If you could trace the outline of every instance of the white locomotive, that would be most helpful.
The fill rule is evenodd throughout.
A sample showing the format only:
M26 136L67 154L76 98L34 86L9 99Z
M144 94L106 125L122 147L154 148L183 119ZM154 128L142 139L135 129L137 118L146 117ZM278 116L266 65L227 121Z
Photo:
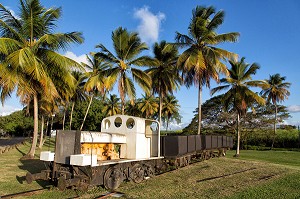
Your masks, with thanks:
M55 152L45 151L41 152L40 160L47 162L47 168L36 174L27 173L26 180L29 184L34 180L50 180L57 184L58 188L62 190L69 187L82 189L90 186L103 185L108 189L115 190L125 180L131 180L137 183L142 182L145 178L152 177L156 173L165 171L168 165L172 165L176 167L187 166L190 162L192 157L200 157L203 159L208 159L216 154L221 155L229 148L233 148L233 141L232 137L216 135L164 136L160 137L160 124L155 120L147 119L124 115L116 115L104 118L101 124L101 132L81 131L66 131L58 130L56 137ZM217 153L213 152L217 149Z

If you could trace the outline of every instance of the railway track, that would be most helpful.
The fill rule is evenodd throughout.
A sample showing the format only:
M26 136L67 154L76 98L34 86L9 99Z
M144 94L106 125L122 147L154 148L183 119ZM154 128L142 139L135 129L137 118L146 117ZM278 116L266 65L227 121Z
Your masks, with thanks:
M27 191L11 194L0 196L0 199L5 199L18 197L27 196L32 196L36 194L42 193L44 191L49 189L45 188L42 188L40 189L39 189ZM109 192L95 197L94 199L103 199L111 197L120 197L124 195L125 194L120 192L116 192L112 191L114 192ZM85 196L78 196L71 199L79 199Z
M45 190L49 190L45 188L40 188L42 189L39 189L27 191L17 193L5 195L4 196L0 196L0 199L5 199L18 197L23 196L30 196L43 192Z

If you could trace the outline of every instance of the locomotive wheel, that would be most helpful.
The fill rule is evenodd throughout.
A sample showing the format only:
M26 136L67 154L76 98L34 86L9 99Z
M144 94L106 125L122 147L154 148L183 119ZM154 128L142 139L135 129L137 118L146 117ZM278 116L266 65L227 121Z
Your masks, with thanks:
M154 167L150 164L144 164L145 172L145 176L149 177L153 177L155 175L155 171Z
M117 189L119 187L123 180L122 174L120 170L116 168L111 167L107 169L104 176L104 185L106 189L113 190Z
M143 168L140 164L136 164L132 167L131 171L130 176L132 180L136 183L139 183L143 181L144 179L144 174L145 172Z
M158 173L162 173L167 171L168 167L168 166L167 162L163 161L161 161L157 166L156 164L155 171Z

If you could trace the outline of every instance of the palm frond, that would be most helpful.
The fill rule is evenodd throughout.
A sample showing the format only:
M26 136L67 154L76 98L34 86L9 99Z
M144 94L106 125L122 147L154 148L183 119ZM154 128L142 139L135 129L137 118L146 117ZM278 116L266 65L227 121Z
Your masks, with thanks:
M212 89L211 89L210 93L212 94L210 95L213 95L217 92L219 92L223 90L227 90L230 86L229 85L225 85L223 86L219 86Z

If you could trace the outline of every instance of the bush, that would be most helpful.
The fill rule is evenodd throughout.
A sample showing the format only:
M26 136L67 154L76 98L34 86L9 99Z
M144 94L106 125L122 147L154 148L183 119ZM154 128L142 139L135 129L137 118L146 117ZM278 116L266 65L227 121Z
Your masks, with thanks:
M25 111L17 111L7 116L0 117L0 129L3 129L3 131L12 136L29 136L32 134L33 128L33 118L25 115Z
M252 131L244 132L242 134L241 144L244 149L252 148L254 146L262 148L270 148L272 144L273 138L273 131L274 130L271 129L267 130L256 130ZM274 145L274 148L298 148L300 143L299 142L299 133L297 129L285 130L287 129L278 129L276 133Z

